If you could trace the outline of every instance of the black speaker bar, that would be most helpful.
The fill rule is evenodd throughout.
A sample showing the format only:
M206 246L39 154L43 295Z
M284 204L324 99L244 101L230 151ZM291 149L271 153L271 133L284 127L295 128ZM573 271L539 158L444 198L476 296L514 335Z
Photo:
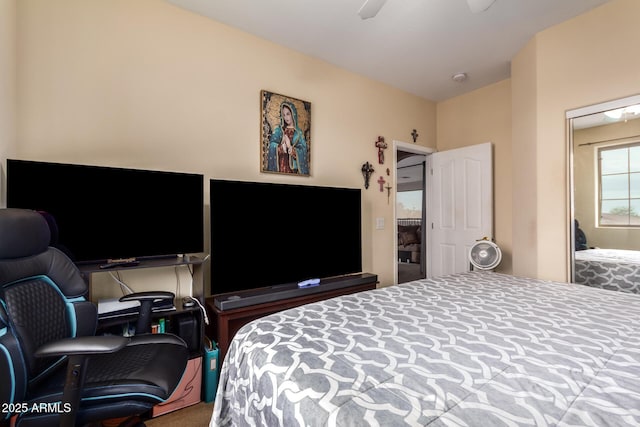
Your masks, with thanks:
M221 311L233 309L303 296L370 283L377 282L377 275L369 273L358 273L356 274L321 279L319 284L312 286L307 286L299 287L297 283L287 284L247 291L225 294L214 297L214 304Z

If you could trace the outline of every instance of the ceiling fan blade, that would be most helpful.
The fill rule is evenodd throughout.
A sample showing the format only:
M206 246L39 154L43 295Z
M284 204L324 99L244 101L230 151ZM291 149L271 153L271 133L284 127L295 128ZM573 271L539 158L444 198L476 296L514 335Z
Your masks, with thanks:
M387 0L366 0L358 12L361 19L365 20L376 16L379 11L383 6Z
M468 5L472 13L476 14L487 10L495 1L496 0L467 0Z

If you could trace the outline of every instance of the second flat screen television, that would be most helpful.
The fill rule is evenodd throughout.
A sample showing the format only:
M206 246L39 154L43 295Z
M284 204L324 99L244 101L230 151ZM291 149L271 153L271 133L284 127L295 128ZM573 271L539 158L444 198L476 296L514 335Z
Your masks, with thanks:
M211 293L215 295L293 283L313 278L325 278L362 272L361 231L361 195L359 189L211 179L210 184L211 234Z

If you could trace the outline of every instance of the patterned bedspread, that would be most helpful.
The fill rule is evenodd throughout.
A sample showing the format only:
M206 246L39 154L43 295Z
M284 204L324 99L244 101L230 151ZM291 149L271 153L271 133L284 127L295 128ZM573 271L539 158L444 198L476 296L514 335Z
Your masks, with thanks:
M636 293L640 293L640 251L613 249L590 249L575 252L575 279L576 283L605 289Z
M527 426L640 426L640 295L575 285L520 278L489 272L472 272L404 284L331 299L274 314L245 325L235 336L223 365L211 425L230 426L256 425L261 426Z

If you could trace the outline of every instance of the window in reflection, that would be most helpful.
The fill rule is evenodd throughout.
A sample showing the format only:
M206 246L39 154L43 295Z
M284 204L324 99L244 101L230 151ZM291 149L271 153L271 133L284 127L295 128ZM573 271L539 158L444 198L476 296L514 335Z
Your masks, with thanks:
M622 146L604 147L598 149L598 157L600 161L600 168L599 181L600 185L599 220L599 226L640 226L640 143Z

